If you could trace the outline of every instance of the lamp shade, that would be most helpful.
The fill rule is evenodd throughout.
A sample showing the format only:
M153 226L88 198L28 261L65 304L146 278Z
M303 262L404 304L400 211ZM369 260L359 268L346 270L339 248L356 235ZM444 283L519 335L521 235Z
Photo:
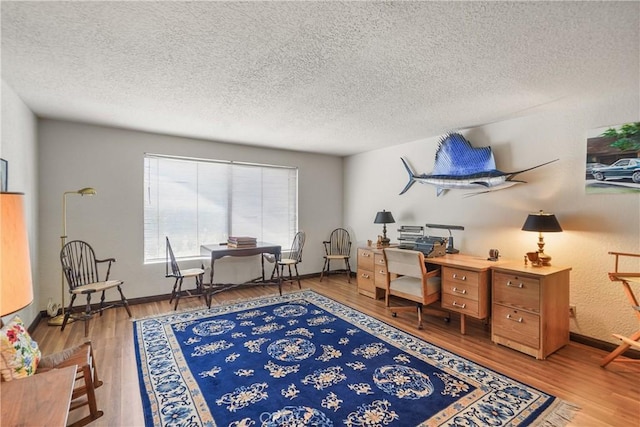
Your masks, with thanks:
M23 193L0 193L0 219L1 225L0 234L0 317L16 312L29 305L33 300L33 292L27 230L24 214Z
M546 213L545 214L542 210L537 213L533 213L529 214L522 228L523 231L544 232L561 232L563 231L559 223L554 214Z
M395 223L392 213L385 210L382 211L377 213L375 218L374 223L378 224L383 223L381 224Z

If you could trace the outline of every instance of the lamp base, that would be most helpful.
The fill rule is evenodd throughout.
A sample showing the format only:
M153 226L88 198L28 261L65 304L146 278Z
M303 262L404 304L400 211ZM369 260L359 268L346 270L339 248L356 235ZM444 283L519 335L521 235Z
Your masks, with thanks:
M56 316L49 319L48 324L50 326L60 326L63 324L64 320L64 313L61 314ZM67 321L67 324L74 322L75 320L71 315Z
M538 256L538 260L541 265L544 266L549 266L551 265L550 262L552 258L548 255L543 252L539 252Z

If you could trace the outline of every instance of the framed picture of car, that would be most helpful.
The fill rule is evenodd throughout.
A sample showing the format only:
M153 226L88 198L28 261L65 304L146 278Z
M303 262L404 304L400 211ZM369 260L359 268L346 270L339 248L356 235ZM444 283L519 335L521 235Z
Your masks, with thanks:
M599 194L608 193L619 194L640 193L640 121L595 129L588 132L585 172L585 190L587 194Z

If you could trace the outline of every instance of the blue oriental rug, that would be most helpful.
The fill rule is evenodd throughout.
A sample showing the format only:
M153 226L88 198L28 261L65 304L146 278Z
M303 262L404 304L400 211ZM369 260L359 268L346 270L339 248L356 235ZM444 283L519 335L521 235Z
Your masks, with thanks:
M146 426L304 426L478 426L563 425L571 418L576 408L554 397L435 346L362 313L312 291L301 291L280 296L276 295L194 311L173 313L135 321L134 336Z

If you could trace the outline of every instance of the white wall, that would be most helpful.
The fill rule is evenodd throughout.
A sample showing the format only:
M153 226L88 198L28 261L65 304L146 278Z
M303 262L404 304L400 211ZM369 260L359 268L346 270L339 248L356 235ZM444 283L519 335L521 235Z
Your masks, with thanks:
M640 195L586 195L584 190L587 130L639 120L639 104L636 91L628 100L615 99L611 103L588 107L583 106L501 122L461 132L475 146L492 146L499 170L516 171L558 158L556 162L516 177L529 182L506 189L465 198L465 190L453 190L437 198L435 187L416 184L404 195L398 195L408 181L399 157L405 157L418 173L431 173L439 138L435 137L349 157L345 161L345 223L351 226L359 243L364 244L368 238L374 240L383 231L373 221L376 212L383 209L391 211L396 221L388 230L389 237L394 241L399 225L422 225L429 223L462 225L466 230L453 232L456 245L462 252L487 257L489 248L498 248L504 258L522 260L525 252L536 250L537 234L520 231L527 214L541 209L556 214L564 233L545 233L545 251L553 257L552 264L572 267L570 301L577 307L577 317L571 322L571 330L582 335L613 342L612 333L629 334L637 329L637 321L619 283L610 282L606 273L613 270L613 258L607 251L616 251L640 253ZM627 271L640 271L640 263L633 263ZM431 230L429 234L442 235L442 230Z
M8 161L8 191L24 193L24 206L29 239L31 265L34 289L34 301L31 305L17 313L28 326L35 318L40 309L42 300L37 291L38 287L37 279L38 275L38 229L37 222L38 194L37 179L38 175L37 160L37 134L36 117L10 87L2 80L1 89L2 107L1 114L2 122L0 148L0 157Z
M52 296L58 302L61 283L59 254L62 229L62 199L64 191L72 191L85 187L95 187L97 196L67 196L67 240L80 239L88 241L93 247L98 258L115 257L117 262L112 270L112 278L120 278L126 282L123 290L128 298L171 293L172 281L164 277L165 263L143 265L143 157L145 152L173 155L294 166L299 167L299 228L307 233L307 237L300 274L320 272L322 265L322 244L332 229L342 225L342 159L338 157L289 151L256 148L53 120L40 120L39 124L40 214L40 284L41 302ZM252 278L259 269L259 261L235 258L216 263L216 282L232 282ZM185 262L184 267L197 266L196 261ZM192 283L185 283L184 287L193 287Z

